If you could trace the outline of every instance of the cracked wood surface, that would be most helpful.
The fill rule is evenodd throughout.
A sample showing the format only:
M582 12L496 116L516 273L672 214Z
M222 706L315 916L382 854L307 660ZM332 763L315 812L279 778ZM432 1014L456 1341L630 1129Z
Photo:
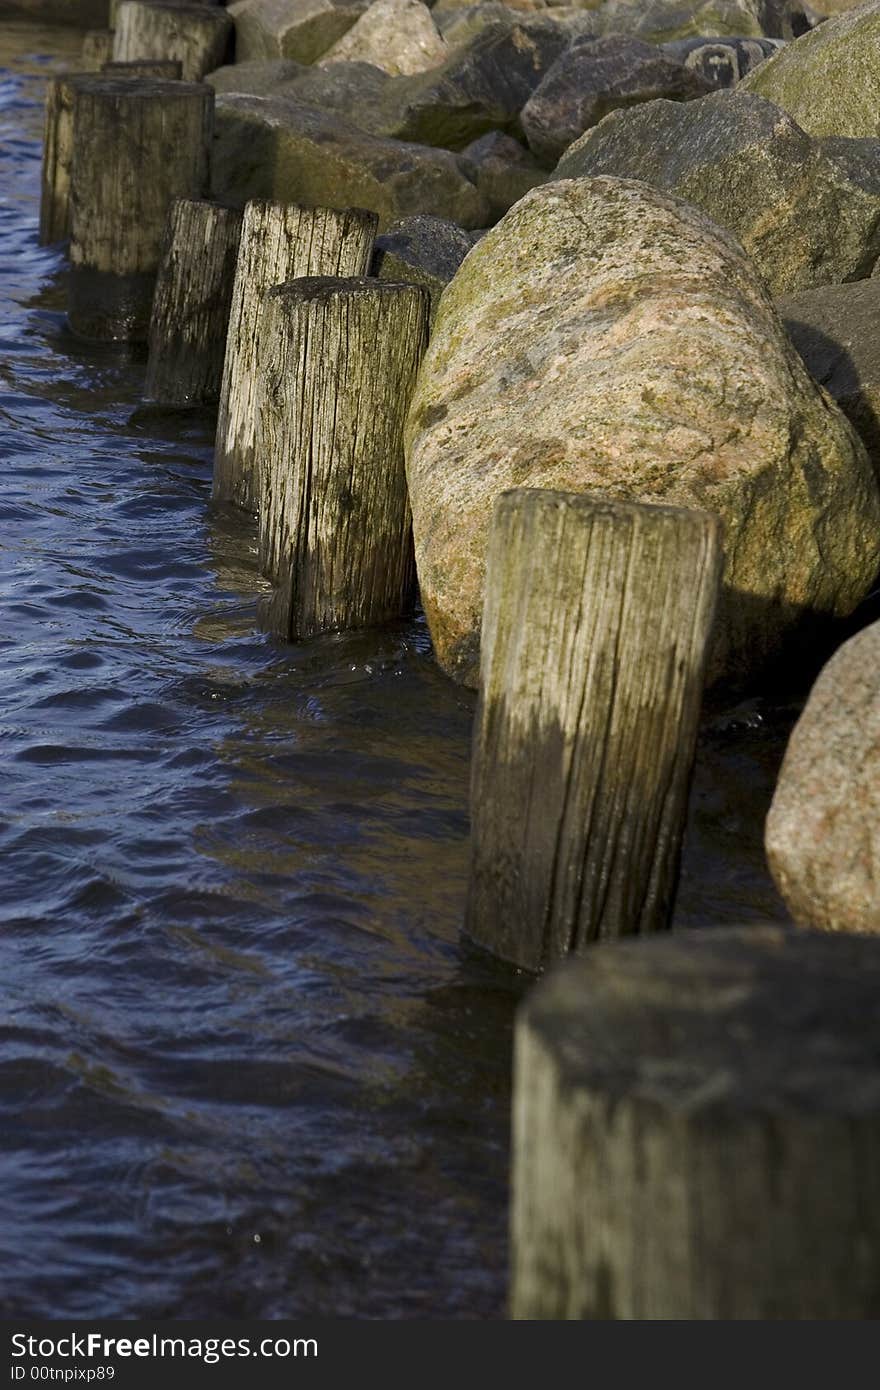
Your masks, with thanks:
M179 199L171 206L164 252L156 284L149 333L149 356L145 388L145 397L166 404L213 404L219 400L227 330L242 223L242 211L199 200Z
M519 489L504 494L496 507L489 543L480 689L472 770L472 858L465 932L482 946L525 969L536 970L598 938L661 930L668 926L676 887L708 643L720 580L721 560L718 518L695 510L621 503L541 489Z
M77 90L74 151L71 167L71 217L69 317L73 330L89 338L146 339L154 285L162 250L168 211L175 197L201 197L206 187L213 118L213 92L208 86L174 81L90 76Z
M169 3L165 0L123 0L116 12L113 58L116 62L146 59L179 59L184 81L196 82L224 63L233 33L233 22L224 9L202 4Z
M358 210L337 211L253 200L245 208L226 347L216 439L213 497L256 513L259 501L258 486L254 474L254 454L257 426L258 366L266 292L274 286L305 276L361 276L369 267L378 220L374 214Z
M519 1319L673 1320L867 1319L880 1317L880 955L872 939L746 925L606 943L559 967L530 994L517 1019L514 1072L512 1200L512 1314Z
M323 631L369 626L398 617L412 603L414 578L411 524L403 452L403 425L428 334L429 295L422 287L368 279L312 278L274 288L267 298L259 463L264 498L260 511L260 558L263 571L275 582L275 592L261 614L263 623L284 638L296 640Z

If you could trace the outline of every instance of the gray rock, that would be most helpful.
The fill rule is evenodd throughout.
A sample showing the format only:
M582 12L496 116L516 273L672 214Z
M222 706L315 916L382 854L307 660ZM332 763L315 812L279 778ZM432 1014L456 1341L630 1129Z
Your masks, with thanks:
M769 868L797 924L833 931L880 932L880 661L880 624L874 623L844 644L822 671L790 739L766 825L765 841Z
M456 156L451 152L377 137L356 130L341 119L286 97L259 97L233 94L218 96L215 114L215 141L212 174L215 197L239 204L253 197L295 202L305 206L360 207L377 212L382 227L404 216L423 212L443 217L467 227L485 227L489 217L485 200L465 175Z
M680 0L607 0L595 14L602 32L626 33L659 43L681 38L702 36L769 37L789 39L805 31L810 26L800 0L698 0L694 3Z
M532 152L550 168L569 145L612 110L659 98L682 101L705 95L711 88L703 79L661 48L632 37L613 35L600 38L575 39L550 68L522 110L520 121Z
M369 7L350 29L329 49L320 62L326 64L339 61L372 63L393 75L408 75L428 70L443 63L448 56L447 45L439 33L428 8L419 0L373 0Z
M852 283L822 287L777 299L777 309L794 344L813 378L826 389L848 417L862 438L880 479L880 279L869 279Z
M444 292L407 421L407 464L421 594L439 661L450 674L470 685L477 681L486 543L493 504L502 490L521 485L713 509L724 521L726 571L710 666L713 679L747 683L772 660L787 659L799 642L814 642L818 615L849 612L863 598L880 565L880 494L867 454L849 422L805 372L753 268L731 236L690 205L637 182L602 178L552 182L530 192L476 245Z
M880 251L880 142L821 142L807 135L784 111L741 87L685 103L660 101L612 113L568 149L557 166L557 177L609 175L643 180L694 203L736 234L775 295L868 276Z
M461 165L489 203L489 222L494 223L530 189L546 181L547 173L541 169L530 152L511 136L499 131L491 131L474 141L461 152Z
M819 136L875 137L878 133L878 110L880 106L880 0L876 0L828 20L783 49L744 80L747 88L783 107L807 132Z
M459 150L483 133L492 129L518 131L519 113L554 61L569 43L569 35L559 25L549 22L513 23L502 22L489 27L467 43L456 48L443 66L421 75L396 79L383 104L383 118L386 130L397 138Z
M701 37L678 40L662 45L663 49L703 79L709 88L716 89L732 88L762 63L779 51L785 41L768 38L717 37L707 38Z
M260 96L275 96L287 84L313 69L289 59L257 60L225 65L206 75L204 80L212 86L217 93L230 93Z
M383 279L421 284L428 289L431 300L431 321L433 325L442 292L454 275L473 244L470 234L455 224L436 217L420 215L395 222L376 239L373 263L370 273Z
M235 24L236 58L242 62L267 59L290 58L302 63L312 63L324 54L355 22L368 7L368 0L239 0L227 8Z

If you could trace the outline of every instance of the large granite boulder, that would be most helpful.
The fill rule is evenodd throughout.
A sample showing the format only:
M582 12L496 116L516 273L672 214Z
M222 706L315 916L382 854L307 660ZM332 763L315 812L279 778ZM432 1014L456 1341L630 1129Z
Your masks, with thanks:
M693 203L736 234L774 294L869 276L880 250L880 142L819 141L808 135L780 107L740 87L684 103L659 101L612 113L568 148L556 167L558 177L610 175L643 180Z
M406 453L421 594L439 661L447 672L469 685L477 682L486 543L493 503L502 491L515 486L545 487L713 509L725 522L726 572L710 667L711 678L741 684L814 639L816 615L846 614L863 598L880 565L880 492L865 450L844 416L811 380L783 329L765 289L734 239L694 207L642 183L602 178L551 182L527 194L473 249L444 293L405 429Z
M295 202L305 206L360 207L377 212L382 227L404 216L427 212L467 227L485 227L489 215L486 201L466 176L456 156L451 152L375 137L355 129L338 118L289 98L219 95L215 110L215 140L212 170L213 191L216 197L239 204L253 197Z
M570 144L612 110L660 98L679 101L690 100L706 94L712 87L698 75L662 48L632 37L613 35L600 38L576 39L554 62L522 110L520 121L531 151L550 168Z
M880 480L880 285L880 277L861 281L817 288L777 299L777 309L794 344L813 378L823 386L846 414L862 439Z
M766 825L766 848L770 870L797 924L826 930L880 933L880 623L874 623L843 645L820 674L789 742Z
M420 0L373 0L372 4L347 32L331 47L319 62L323 65L341 61L370 63L393 75L410 75L432 69L442 64L448 56L447 44L440 35L429 10Z
M369 0L238 0L227 8L235 24L236 58L242 62L264 59L291 58L302 63L314 62L326 52L356 21L367 10Z
M745 87L785 108L805 131L817 136L877 137L880 114L880 0L873 1L825 22L788 45L744 80Z

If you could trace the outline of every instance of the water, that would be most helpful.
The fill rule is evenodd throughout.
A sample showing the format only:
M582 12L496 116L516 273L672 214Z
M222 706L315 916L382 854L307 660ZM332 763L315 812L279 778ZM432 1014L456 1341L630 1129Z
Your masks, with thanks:
M423 623L285 649L255 631L255 535L209 509L211 440L205 426L177 417L137 416L144 364L76 343L65 330L63 258L36 245L43 82L77 52L78 36L5 24L0 35L0 850L0 1314L7 1316L503 1317L511 1028L524 980L468 951L458 941L466 876L468 751L474 701L436 671ZM782 912L760 860L761 826L788 716L754 704L715 722L705 736L677 921L683 924L779 920Z

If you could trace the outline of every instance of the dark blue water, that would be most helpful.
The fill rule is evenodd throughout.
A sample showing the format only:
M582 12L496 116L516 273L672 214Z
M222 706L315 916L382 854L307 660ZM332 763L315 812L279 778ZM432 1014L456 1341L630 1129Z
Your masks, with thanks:
M504 1313L510 1034L522 980L471 955L458 943L466 874L468 752L473 700L437 672L421 624L283 649L255 631L255 536L209 509L211 441L205 427L178 417L137 417L144 364L77 344L65 331L63 257L36 245L43 86L47 73L75 56L78 37L5 24L0 32L0 1144L0 1315L498 1317ZM777 920L780 910L760 863L760 825L781 742L754 706L713 727L699 781L678 921Z

